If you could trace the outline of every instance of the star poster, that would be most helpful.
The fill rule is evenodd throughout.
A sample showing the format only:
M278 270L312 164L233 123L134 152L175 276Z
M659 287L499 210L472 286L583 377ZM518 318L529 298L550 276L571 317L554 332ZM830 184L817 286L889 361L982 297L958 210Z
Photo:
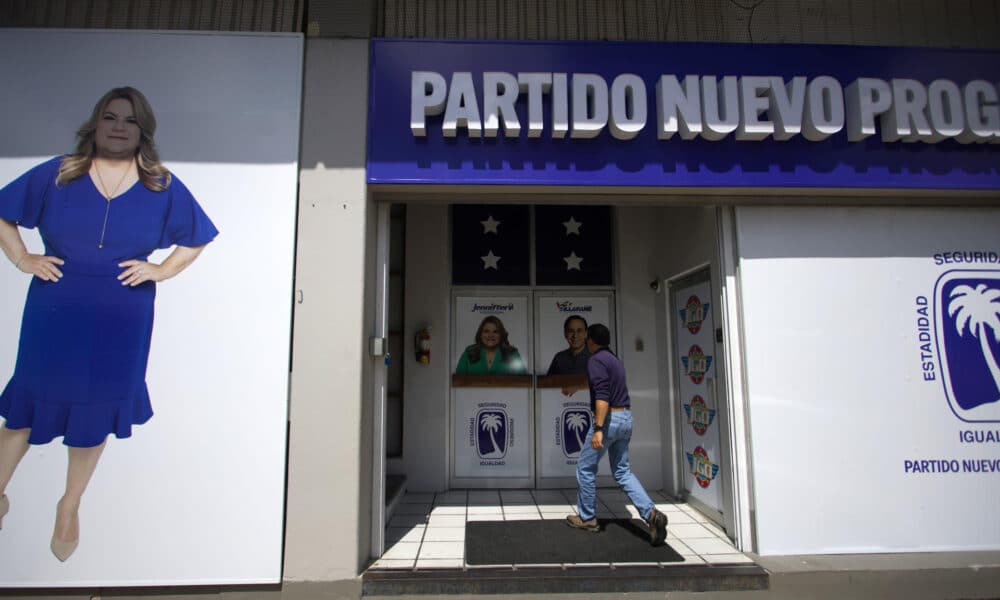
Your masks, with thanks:
M555 205L535 207L536 285L612 285L611 210L606 206L588 206Z
M529 285L530 246L529 207L521 205L460 205L452 205L452 283L456 285Z

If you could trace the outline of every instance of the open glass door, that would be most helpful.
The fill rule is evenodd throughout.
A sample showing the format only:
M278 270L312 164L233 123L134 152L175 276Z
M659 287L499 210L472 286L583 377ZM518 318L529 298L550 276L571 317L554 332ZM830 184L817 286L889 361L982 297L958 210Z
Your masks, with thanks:
M723 459L720 428L719 398L716 373L717 350L716 345L715 312L709 268L670 282L670 313L672 325L676 379L675 384L679 407L675 420L679 427L678 438L681 442L680 465L682 495L704 514L724 527L723 476L720 463Z

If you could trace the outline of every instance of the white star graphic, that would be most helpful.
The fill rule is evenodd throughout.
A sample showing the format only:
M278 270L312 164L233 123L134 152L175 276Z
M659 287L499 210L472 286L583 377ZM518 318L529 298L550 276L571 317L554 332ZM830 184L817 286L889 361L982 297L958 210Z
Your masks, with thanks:
M581 271L580 264L584 259L575 255L575 252L571 252L569 256L563 258L567 265L567 271L574 270Z
M498 262L501 258L500 256L496 256L492 253L491 249L486 256L480 257L484 264L484 270L491 269L498 270Z
M577 234L575 235L580 235L580 227L584 224L581 222L577 222L573 216L571 216L570 220L562 223L566 229L566 235Z
M491 214L486 221L480 221L484 228L483 234L491 233L498 234L497 228L501 223L501 221L497 221L493 219Z

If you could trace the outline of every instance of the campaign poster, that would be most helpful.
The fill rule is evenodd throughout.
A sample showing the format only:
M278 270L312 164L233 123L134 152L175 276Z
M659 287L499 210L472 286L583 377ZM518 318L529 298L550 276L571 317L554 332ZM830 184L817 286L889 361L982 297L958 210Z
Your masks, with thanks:
M454 410L453 431L454 453L454 478L479 480L485 488L495 485L489 480L530 478L532 474L529 387L502 388L482 387L465 387L454 389ZM477 487L472 482L469 487Z
M456 296L453 306L452 380L453 416L453 485L492 487L498 485L520 486L529 484L533 475L531 379L531 351L529 334L530 306L527 296L499 295Z
M575 292L567 294L536 294L536 345L538 352L535 366L538 374L536 396L536 421L539 486L563 486L575 479L576 465L581 451L588 442L588 435L592 422L586 372L586 362L589 355L586 345L586 331L588 324L603 323L613 330L611 293L585 294ZM610 475L608 461L601 461L598 475Z
M0 587L26 588L252 584L275 584L281 581L290 334L303 46L302 36L134 31L0 29L0 113L0 188L39 165L59 166L61 156L77 152L76 135L85 123L113 122L111 140L128 131L150 133L161 162L174 177L168 190L154 193L141 181L126 189L124 169L92 178L86 169L56 190L53 177L40 176L30 193L0 195L0 208L32 255L18 267L0 259L0 386L8 390L0 408L18 426L4 429L14 437L30 431L27 451L4 490L9 505L0 530ZM215 226L218 236L175 235L173 218L160 222L145 210L182 207L182 184ZM130 295L116 279L136 259L147 278L130 288L148 299L142 328L123 314L130 302L105 301L117 290ZM148 114L100 111L99 100L113 88L139 89L155 116L155 132ZM57 504L81 473L79 455L89 455L104 444L74 516L57 516ZM168 279L148 280L178 247L201 244L212 239L185 270ZM46 253L39 230L48 242L47 255L62 260L62 278L54 283L22 270ZM149 344L126 360L113 359L126 338ZM142 253L115 254L122 243L154 240ZM40 219L19 208L17 195L43 208ZM111 434L77 424L113 423ZM36 335L58 321L57 336ZM116 392L123 377L130 382L126 395ZM36 389L47 389L45 400L31 400Z
M531 351L529 333L529 305L527 296L485 295L472 297L457 297L454 303L454 320L452 354L453 373L457 375L527 375L531 373Z

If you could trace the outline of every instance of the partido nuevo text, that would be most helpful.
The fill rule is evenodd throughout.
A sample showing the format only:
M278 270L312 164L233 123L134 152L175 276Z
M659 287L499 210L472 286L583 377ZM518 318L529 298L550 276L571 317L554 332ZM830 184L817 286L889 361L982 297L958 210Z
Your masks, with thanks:
M471 72L452 72L449 82L440 72L414 70L411 74L410 128L414 137L426 137L429 117L439 117L441 135L456 138L462 130L469 138L496 138L502 128L504 138L520 137L525 116L527 138L541 138L545 129L552 138L595 138L606 130L616 139L625 141L633 139L647 127L650 103L655 106L657 139L668 140L677 135L682 139L724 140L732 135L736 140L755 141L769 138L782 142L800 136L815 143L846 130L848 141L858 142L879 132L884 143L896 141L934 143L953 138L961 143L1000 143L1000 92L994 83L975 79L961 84L943 78L927 83L905 78L885 79L861 77L844 86L835 78L795 76L787 80L779 76L661 75L653 86L656 98L649 99L646 82L637 74L623 73L608 81L600 75L589 73L521 72L486 71L477 82Z

